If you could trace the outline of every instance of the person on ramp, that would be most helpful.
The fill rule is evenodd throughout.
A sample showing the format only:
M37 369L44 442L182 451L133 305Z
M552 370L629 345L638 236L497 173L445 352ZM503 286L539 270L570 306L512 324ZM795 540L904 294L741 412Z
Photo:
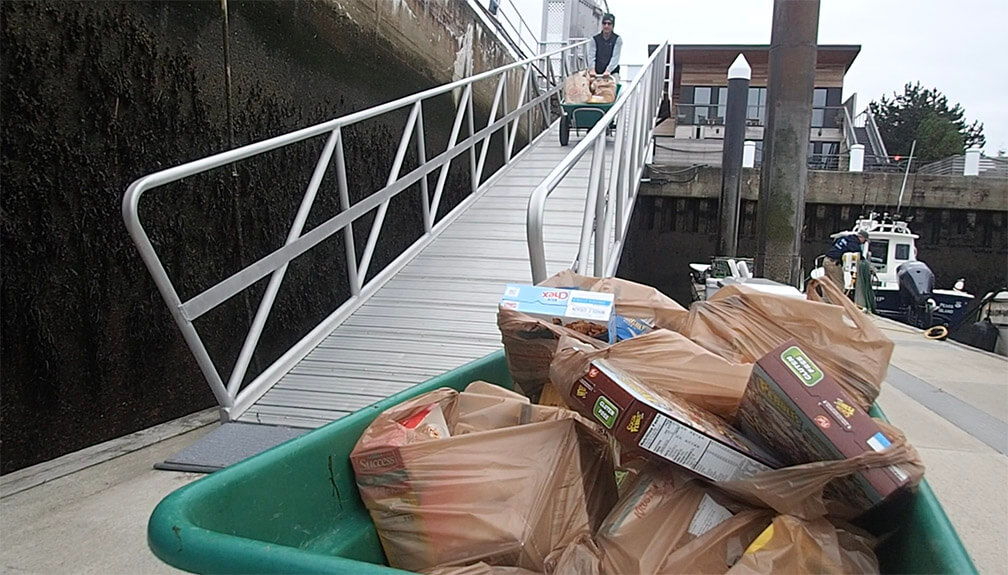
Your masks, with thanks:
M622 45L622 38L613 32L614 22L614 16L610 13L605 13L602 18L602 31L593 37L588 46L589 76L611 76L615 82L619 83L619 62Z

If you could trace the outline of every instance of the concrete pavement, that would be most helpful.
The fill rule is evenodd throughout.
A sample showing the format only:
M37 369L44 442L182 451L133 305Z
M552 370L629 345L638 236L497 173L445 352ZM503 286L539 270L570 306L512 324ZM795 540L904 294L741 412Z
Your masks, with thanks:
M978 412L994 419L979 433L1008 442L1004 428L1008 423L1008 359L949 342L927 340L921 332L895 322L879 319L876 324L897 344L890 364L895 367L930 385L935 389L910 388L916 399L887 381L877 402L892 423L903 430L920 454L926 466L925 478L931 486L980 573L1004 573L1008 568L1008 551L1005 546L1008 536L1008 456L965 430L976 423ZM964 421L963 415L974 415Z

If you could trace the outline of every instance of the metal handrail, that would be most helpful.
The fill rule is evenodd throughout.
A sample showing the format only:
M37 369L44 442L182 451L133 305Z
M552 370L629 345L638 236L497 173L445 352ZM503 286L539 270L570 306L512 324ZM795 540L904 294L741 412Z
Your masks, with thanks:
M583 156L591 150L591 168L577 259L572 264L572 269L580 273L586 273L587 257L594 234L594 276L612 276L618 265L653 134L663 87L665 55L668 48L667 41L654 51L636 79L620 95L609 110L531 194L527 210L527 238L533 282L538 283L547 278L543 226L545 206L550 195ZM617 126L612 154L606 159L606 133L613 122ZM609 243L609 230L615 226L614 242ZM607 160L609 165L608 179L605 174Z
M854 145L859 143L857 139L854 122L850 115L850 112L846 106L842 106L843 110L843 123L844 137L848 142L847 147L848 151Z
M528 117L528 135L531 142L534 110L543 110L540 132L550 124L549 103L562 87L554 81L528 99L530 78L536 70L546 68L535 63L584 48L581 42L358 112L141 177L129 186L123 198L123 217L128 230L144 262L218 402L223 421L233 420L246 410L282 376L419 251L473 199L472 195L435 223L451 160L468 151L473 195L478 189L492 135L503 129L505 164L511 161L522 116ZM183 303L139 219L139 201L146 191L321 135L328 136L283 246ZM240 390L289 263L339 231L343 232L351 297L290 349ZM410 111L386 185L351 206L343 142L344 127L408 107ZM194 325L196 319L266 276L271 277L226 386ZM424 235L370 280L365 281L384 218L392 198L419 182L423 196ZM460 89L461 93L449 141L443 153L427 158L422 102ZM306 233L302 231L326 171L335 162L340 212ZM486 80L498 82L486 127L476 131L473 117L473 85ZM359 263L354 245L353 222L377 208L367 243ZM507 82L510 71L522 70L521 90L513 108L509 109ZM406 174L400 174L411 138L415 138L419 166ZM427 177L440 169L439 178L432 197L429 193ZM468 136L459 141L463 120L467 125Z
M870 108L866 108L863 113L866 117L866 126L868 129L870 139L873 139L873 145L877 146L874 151L878 156L887 157L888 153L877 126Z
M520 57L537 53L536 47L539 43L539 39L534 31L529 27L520 10L515 5L511 0L498 0L497 12L491 12L488 8L483 6L482 0L471 0L471 4L476 6L484 13L494 20L506 37L506 41L516 49ZM518 23L514 23L508 13L512 13L517 17ZM517 40L512 39L511 34L516 36ZM508 24L505 27L502 22Z

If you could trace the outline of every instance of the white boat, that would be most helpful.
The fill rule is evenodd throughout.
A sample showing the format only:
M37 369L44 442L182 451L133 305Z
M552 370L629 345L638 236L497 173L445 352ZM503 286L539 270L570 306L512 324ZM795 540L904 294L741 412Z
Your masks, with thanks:
M844 254L845 290L854 290L858 257L868 257L873 271L871 282L875 298L875 309L877 313L917 327L927 328L936 325L956 325L964 316L974 296L964 291L963 279L958 281L953 289L934 289L934 276L924 263L918 260L915 241L919 236L911 232L907 222L888 214L871 213L867 218L859 218L852 229L832 234L831 239L863 230L868 232L869 240L863 245L861 254ZM811 277L821 277L825 272L820 266L812 272Z

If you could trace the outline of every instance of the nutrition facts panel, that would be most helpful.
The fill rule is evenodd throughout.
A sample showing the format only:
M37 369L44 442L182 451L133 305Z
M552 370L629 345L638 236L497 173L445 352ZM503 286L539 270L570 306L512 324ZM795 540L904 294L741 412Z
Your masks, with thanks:
M716 481L725 481L745 477L770 468L726 447L695 431L661 414L657 414L638 444L641 447L666 459Z

